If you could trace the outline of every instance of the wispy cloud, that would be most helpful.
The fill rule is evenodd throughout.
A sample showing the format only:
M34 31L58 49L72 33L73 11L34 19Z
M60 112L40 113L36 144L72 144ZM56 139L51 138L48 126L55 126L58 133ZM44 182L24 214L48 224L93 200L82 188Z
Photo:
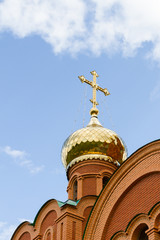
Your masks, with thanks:
M64 175L64 169L60 168L54 168L54 170L52 172L53 174L58 175Z
M139 48L143 47L143 44L147 42L150 43L151 48L147 56L155 60L160 61L160 31L156 30L160 28L160 0L133 0L111 0L107 1L101 0L58 0L34 0L30 1L26 0L5 0L0 3L0 31L10 31L15 35L21 38L34 34L41 36L43 39L51 45L55 53L60 53L64 51L67 51L73 54L83 51L91 52L95 54L119 52L126 56L133 56Z
M150 100L152 101L156 101L154 100L160 99L160 82L159 80L153 89L150 94Z
M6 147L2 147L1 146L0 151L3 152L12 158L17 165L27 168L28 170L31 174L35 174L43 170L44 166L34 166L36 165L32 161L27 158L28 154L24 151L20 151L20 150L13 149L9 146L4 146Z
M23 159L26 157L26 153L23 151L11 149L11 147L9 146L7 146L3 148L3 151L8 155L14 158L18 158Z
M16 226L14 225L10 225L6 222L0 222L0 240L7 240L11 239L11 237L13 234L16 228Z
M10 224L6 222L0 221L0 240L7 240L11 239L12 236L14 232L18 226L19 225L11 224ZM21 223L26 221L31 222L33 222L25 219L20 219L22 218L18 219L18 222Z

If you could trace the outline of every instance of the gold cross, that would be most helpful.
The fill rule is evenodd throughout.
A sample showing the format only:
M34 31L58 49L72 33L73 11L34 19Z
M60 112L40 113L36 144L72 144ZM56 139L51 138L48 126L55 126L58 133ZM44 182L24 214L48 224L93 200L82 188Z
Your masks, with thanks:
M96 106L97 104L98 106L98 102L96 100L96 89L97 91L99 90L105 94L105 96L110 95L109 90L108 92L107 88L104 89L98 86L96 82L96 78L99 77L97 73L95 72L97 71L92 71L91 73L93 76L93 81L88 81L83 75L78 77L81 81L82 83L85 82L90 85L93 89L93 99L89 100L93 103L93 106L91 110L90 111L91 116L97 116L99 112Z

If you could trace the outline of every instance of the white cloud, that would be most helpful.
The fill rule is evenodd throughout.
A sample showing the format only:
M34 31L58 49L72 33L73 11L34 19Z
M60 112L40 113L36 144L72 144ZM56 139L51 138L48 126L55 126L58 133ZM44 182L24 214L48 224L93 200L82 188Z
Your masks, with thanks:
M0 149L0 150L9 156L14 159L15 163L19 165L20 166L27 168L28 170L31 174L35 174L43 170L44 166L35 166L35 163L34 165L33 161L27 159L27 155L29 155L24 151L17 150L13 149L9 146L6 146Z
M6 224L6 222L1 222L0 220L0 229L2 229Z
M17 158L23 159L26 155L27 154L23 151L15 150L11 149L11 147L7 146L3 148L3 151L7 154L12 157Z
M156 101L154 100L160 99L160 82L159 80L153 89L150 94L150 100L152 101Z
M160 61L160 1L158 0L106 0L108 1L100 0L45 0L5 0L0 3L0 31L10 31L15 35L21 38L26 37L32 34L36 34L42 37L47 42L51 44L55 53L60 53L64 51L68 51L73 54L83 50L84 51L100 54L104 52L110 53L119 52L126 56L134 55L139 48L143 46L144 43L151 43L151 48L147 56L155 60Z
M11 239L11 237L13 234L16 228L16 226L12 225L7 224L9 223L4 222L0 222L0 240L6 240Z
M48 42L52 45L55 52L60 52L65 49L71 47L71 42L73 41L83 33L85 29L84 21L85 8L85 4L80 0L60 0L56 1L50 0L6 0L0 4L0 30L10 30L16 35L20 37L24 37L34 33L39 35Z
M17 227L17 225L12 224L12 225L6 222L4 222L0 221L0 240L7 240L11 239L12 236ZM17 220L21 223L26 221L31 222L33 222L25 219L21 219L21 218Z
M64 169L60 168L54 168L54 170L52 172L53 174L58 175L64 175Z
M30 171L30 173L35 174L36 174L42 171L44 167L42 164L42 166L38 166L38 167L33 166L29 169Z

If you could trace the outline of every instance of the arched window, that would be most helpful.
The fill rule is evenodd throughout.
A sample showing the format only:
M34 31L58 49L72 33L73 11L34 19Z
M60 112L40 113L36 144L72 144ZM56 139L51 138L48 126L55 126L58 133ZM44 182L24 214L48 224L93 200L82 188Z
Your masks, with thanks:
M56 238L56 225L54 224L55 225L50 224L53 226L50 226L45 230L44 235L42 232L42 237L43 235L42 240L55 240Z
M148 228L148 227L145 223L141 223L135 230L132 237L132 240L148 240L148 235L147 237L146 231Z
M46 238L46 240L51 240L51 234L52 233L48 232Z
M147 227L146 227L140 231L138 240L148 240L148 237L146 233L145 232L147 229Z
M50 230L48 231L47 229L47 231L44 235L43 240L51 240L51 234Z
M107 176L104 176L103 179L103 189L107 183L109 179Z
M73 200L76 201L77 201L77 181L76 179L73 185Z

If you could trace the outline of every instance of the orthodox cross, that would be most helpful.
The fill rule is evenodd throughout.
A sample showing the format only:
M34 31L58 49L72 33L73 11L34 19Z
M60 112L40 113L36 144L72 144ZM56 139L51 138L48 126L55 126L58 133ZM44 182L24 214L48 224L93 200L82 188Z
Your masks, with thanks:
M93 106L91 110L90 109L90 114L93 116L97 116L99 112L96 106L97 104L98 106L98 102L96 100L96 91L100 90L102 92L106 95L104 96L110 95L109 90L108 92L107 88L104 88L104 89L98 86L98 84L96 82L96 78L99 77L97 73L95 72L97 71L92 71L91 73L93 76L93 81L89 81L82 75L83 76L79 76L79 80L80 79L82 83L84 82L90 85L93 89L93 97L90 101L92 102Z

